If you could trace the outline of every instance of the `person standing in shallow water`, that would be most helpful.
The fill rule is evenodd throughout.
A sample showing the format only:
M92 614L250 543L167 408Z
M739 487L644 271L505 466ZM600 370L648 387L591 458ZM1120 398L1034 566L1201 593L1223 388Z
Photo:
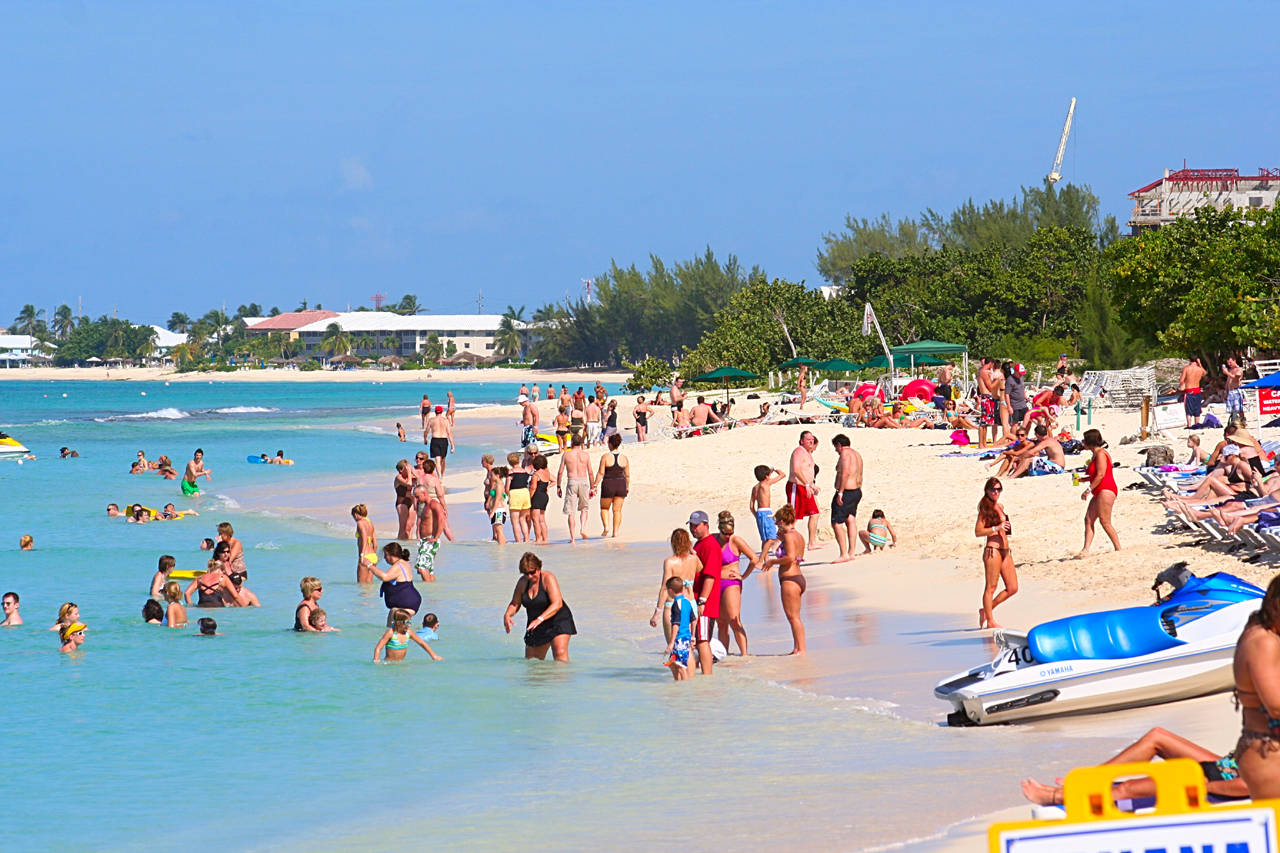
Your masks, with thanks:
M370 568L378 563L376 534L373 524L368 518L368 510L364 504L357 504L351 508L351 514L356 524L355 535L358 555L356 577L358 583L372 583L373 575Z
M569 662L569 638L577 633L571 611L563 600L557 578L551 572L542 570L542 560L530 552L526 552L519 561L520 579L517 583L503 618L504 629L509 635L513 624L513 617L523 606L528 619L525 637L525 658L545 660L548 651L552 652L555 662Z

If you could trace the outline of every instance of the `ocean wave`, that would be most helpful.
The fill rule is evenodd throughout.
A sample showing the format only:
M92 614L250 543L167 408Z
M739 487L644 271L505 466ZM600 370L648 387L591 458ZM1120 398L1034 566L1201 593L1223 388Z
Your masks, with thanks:
M207 410L212 413L225 414L256 413L265 413L278 412L279 408L271 407L249 406L234 406L232 407L218 408Z
M154 420L172 420L185 419L191 417L191 413L177 408L169 407L147 412L94 418L94 421L102 423L123 420L149 419Z
M354 430L367 433L383 435L394 435L396 434L392 429L363 425L357 425Z
M280 546L275 543L270 541L260 542L251 547L256 550L276 551L280 550Z

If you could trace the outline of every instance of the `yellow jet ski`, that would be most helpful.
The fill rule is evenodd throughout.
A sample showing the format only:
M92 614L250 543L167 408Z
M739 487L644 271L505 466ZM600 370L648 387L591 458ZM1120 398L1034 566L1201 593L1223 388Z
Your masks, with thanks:
M30 453L29 449L7 434L0 432L0 458L16 456L25 456Z

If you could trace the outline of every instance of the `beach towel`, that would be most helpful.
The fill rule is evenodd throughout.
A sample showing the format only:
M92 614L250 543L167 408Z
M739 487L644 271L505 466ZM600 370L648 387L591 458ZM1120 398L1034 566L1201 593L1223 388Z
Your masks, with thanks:
M966 446L972 443L966 431L962 430L954 430L950 435L951 445Z

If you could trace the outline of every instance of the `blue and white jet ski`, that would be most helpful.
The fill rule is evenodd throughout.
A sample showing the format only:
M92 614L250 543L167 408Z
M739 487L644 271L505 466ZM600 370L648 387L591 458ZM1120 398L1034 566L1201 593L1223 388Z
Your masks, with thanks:
M950 725L988 725L1056 715L1117 709L1161 703L1224 691L1232 686L1231 666L1236 642L1249 616L1258 610L1264 591L1230 574L1217 572L1201 579L1177 566L1160 574L1154 589L1164 582L1173 584L1175 590L1155 604L1079 615L1043 623L1025 633L999 629L993 635L1001 650L992 662L946 678L935 686L934 695L955 707L947 719Z

